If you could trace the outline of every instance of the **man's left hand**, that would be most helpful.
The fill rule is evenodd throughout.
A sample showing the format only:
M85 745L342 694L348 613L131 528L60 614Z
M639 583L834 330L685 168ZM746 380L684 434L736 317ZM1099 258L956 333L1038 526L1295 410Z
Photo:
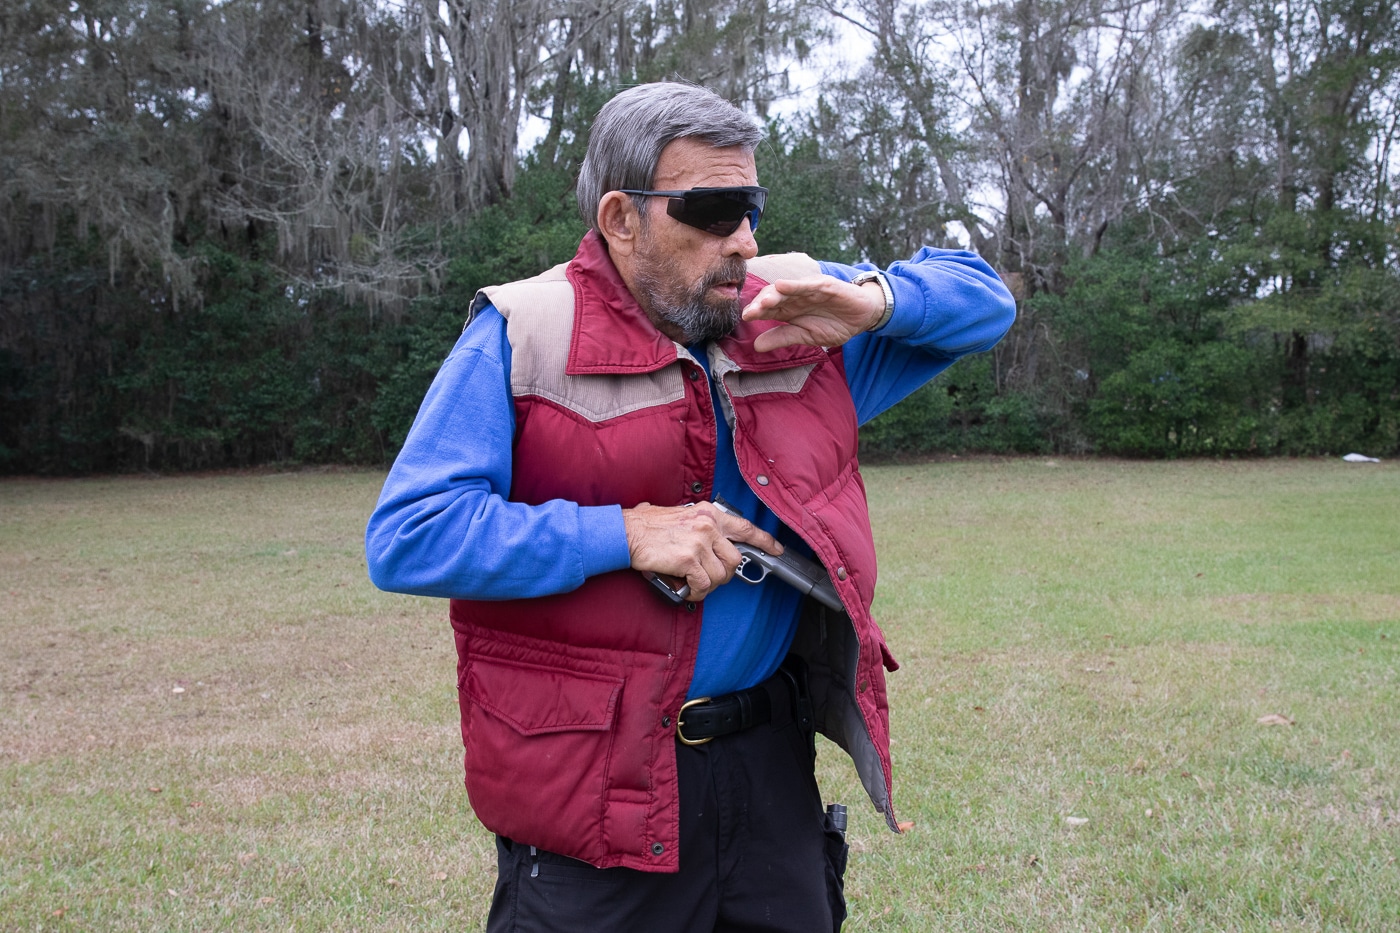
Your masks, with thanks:
M878 283L870 282L857 286L831 276L822 275L803 279L779 280L764 287L742 312L743 320L778 320L785 325L762 333L754 340L754 349L767 352L791 345L836 347L868 329L880 319L884 310L884 294Z

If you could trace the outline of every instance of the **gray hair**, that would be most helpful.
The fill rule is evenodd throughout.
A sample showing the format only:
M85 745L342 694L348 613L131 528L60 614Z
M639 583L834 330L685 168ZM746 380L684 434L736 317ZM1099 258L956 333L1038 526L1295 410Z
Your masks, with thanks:
M674 82L662 82L636 86L619 93L602 107L591 129L587 151L577 186L577 200L585 223L596 230L598 204L606 193L620 189L647 189L652 186L656 165L665 146L679 138L697 138L717 148L741 146L752 153L764 137L761 130L741 109L704 87Z

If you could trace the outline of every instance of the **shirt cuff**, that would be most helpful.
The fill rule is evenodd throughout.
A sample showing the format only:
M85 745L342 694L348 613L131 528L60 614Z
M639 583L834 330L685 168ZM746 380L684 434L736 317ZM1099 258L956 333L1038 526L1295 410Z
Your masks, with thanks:
M872 331L882 336L897 337L910 337L920 332L925 325L925 300L923 290L918 282L901 276L886 273L885 277L893 294L893 312L890 318L876 330Z
M631 564L621 506L579 506L578 513L580 539L582 546L582 567L585 578L600 574L629 568Z

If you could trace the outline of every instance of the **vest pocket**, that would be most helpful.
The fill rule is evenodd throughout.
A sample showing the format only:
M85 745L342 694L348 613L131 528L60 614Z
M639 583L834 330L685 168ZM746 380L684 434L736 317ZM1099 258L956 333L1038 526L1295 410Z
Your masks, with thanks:
M621 679L478 656L468 666L459 685L464 717L466 781L469 798L477 817L488 829L517 841L576 857L595 846L599 839L618 703L623 684Z

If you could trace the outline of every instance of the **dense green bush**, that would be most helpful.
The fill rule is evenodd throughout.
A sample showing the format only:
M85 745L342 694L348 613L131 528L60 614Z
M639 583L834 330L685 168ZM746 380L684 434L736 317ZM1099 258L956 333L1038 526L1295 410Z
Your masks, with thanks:
M1049 417L1027 395L1011 392L996 394L989 357L977 356L960 361L938 379L920 389L861 429L861 453L868 458L880 458L925 455L941 452L1041 453L1051 449Z
M1340 250L1326 263L1317 223L1290 217L1235 231L1226 241L1211 235L1166 250L1148 238L1127 237L1136 246L1107 251L1069 265L1065 294L1039 293L1030 301L1028 317L1041 332L1041 369L1032 385L994 387L980 361L966 361L870 426L865 446L873 454L960 450L1076 450L1154 457L1191 456L1311 455L1361 450L1380 456L1400 451L1400 279L1393 264L1375 259L1395 254L1395 236L1369 226L1334 232L1332 242L1372 244L1365 250Z

